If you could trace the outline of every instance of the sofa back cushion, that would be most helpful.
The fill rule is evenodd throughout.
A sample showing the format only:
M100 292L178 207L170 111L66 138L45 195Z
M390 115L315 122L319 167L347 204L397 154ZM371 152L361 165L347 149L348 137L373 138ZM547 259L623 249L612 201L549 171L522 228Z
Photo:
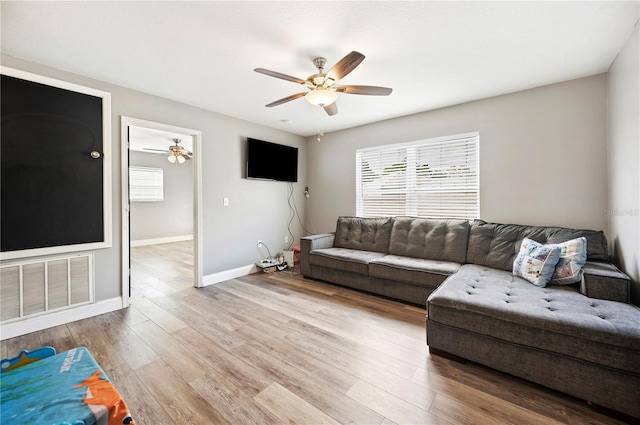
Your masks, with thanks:
M514 261L518 253L523 239L528 238L543 244L556 244L584 236L587 240L587 259L608 261L608 254L606 237L602 231L572 229L556 227L546 227L506 224L489 223L482 220L475 220L471 225L466 258L466 262L509 271L512 270Z
M387 253L388 249L393 219L389 217L375 218L350 217L342 216L338 218L334 243L334 247L360 250Z
M407 217L396 217L393 224L389 249L389 253L394 255L426 259L465 263L470 224L468 220L454 219L431 219Z

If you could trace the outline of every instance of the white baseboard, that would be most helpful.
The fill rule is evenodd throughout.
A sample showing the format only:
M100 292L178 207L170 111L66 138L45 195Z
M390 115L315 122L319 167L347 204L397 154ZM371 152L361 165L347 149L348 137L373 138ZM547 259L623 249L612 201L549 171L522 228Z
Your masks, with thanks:
M122 297L116 297L110 299L104 300L70 309L42 315L31 318L27 318L21 321L0 325L0 340L3 340L72 322L122 309L123 303Z
M135 247L168 243L184 241L193 240L193 235L181 235L183 236L166 237L160 238L131 241L130 244L131 247Z
M204 276L203 275L202 286L207 286L235 278L245 276L257 272L258 270L255 264L244 266L237 268L220 272L215 273Z

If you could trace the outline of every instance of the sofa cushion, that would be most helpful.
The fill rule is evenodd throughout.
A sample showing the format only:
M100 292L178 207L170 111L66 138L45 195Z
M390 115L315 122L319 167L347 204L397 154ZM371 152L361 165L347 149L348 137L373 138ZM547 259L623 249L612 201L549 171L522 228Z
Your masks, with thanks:
M458 272L448 278L428 299L428 319L447 326L466 330L524 346L528 346L582 360L640 374L640 311L637 306L604 300L592 299L580 294L574 286L567 285L542 288L532 285L511 273L482 266L466 264Z
M522 240L526 237L544 244L558 244L566 241L584 236L587 240L587 259L608 261L608 255L606 237L602 231L568 229L557 227L542 227L519 225L490 223L480 220L475 220L471 225L468 243L466 263L477 264L511 272L513 263L521 245Z
M387 253L388 249L393 219L389 217L379 218L372 218L350 217L340 216L337 221L334 247L376 252Z
M360 274L365 276L369 276L368 269L370 260L382 257L386 254L382 253L349 249L343 248L326 248L311 251L309 257L310 263L313 265L336 269Z
M466 258L467 243L470 225L468 220L454 219L433 219L406 217L396 217L394 219L389 246L389 253L394 255L417 258L464 263Z
M555 267L560 257L561 249L556 245L546 245L540 244L526 237L522 242L520 250L513 264L513 275L522 277L537 286L545 287L551 278L555 270Z
M549 283L556 284L568 284L580 282L582 274L582 269L586 261L587 253L587 242L585 237L580 237L557 245L561 250L559 259Z
M369 264L369 276L396 281L406 282L421 286L429 286L434 287L439 285L450 275L456 272L462 266L458 263L406 257L393 255L387 255L380 258L371 260ZM425 299L420 302L424 303Z

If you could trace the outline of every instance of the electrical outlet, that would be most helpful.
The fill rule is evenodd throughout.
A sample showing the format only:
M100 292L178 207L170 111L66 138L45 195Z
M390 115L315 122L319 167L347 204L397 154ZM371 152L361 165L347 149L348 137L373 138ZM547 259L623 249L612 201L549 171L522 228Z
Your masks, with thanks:
M260 240L258 240L257 245L258 248L261 248L263 246L263 242Z
M289 241L289 235L285 235L284 240L285 243L288 243Z

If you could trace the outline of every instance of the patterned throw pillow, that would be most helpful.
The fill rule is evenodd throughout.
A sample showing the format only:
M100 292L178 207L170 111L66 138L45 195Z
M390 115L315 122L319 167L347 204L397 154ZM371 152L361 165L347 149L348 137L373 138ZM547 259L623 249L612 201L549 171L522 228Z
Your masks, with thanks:
M554 272L549 283L556 284L570 284L580 281L582 276L582 268L586 262L587 254L587 241L585 237L582 237L555 245L561 249L560 259L556 265Z
M551 278L553 274L560 257L561 249L556 245L544 245L525 237L522 242L520 250L514 262L513 269L513 275L522 277L537 286L541 287L545 287Z

